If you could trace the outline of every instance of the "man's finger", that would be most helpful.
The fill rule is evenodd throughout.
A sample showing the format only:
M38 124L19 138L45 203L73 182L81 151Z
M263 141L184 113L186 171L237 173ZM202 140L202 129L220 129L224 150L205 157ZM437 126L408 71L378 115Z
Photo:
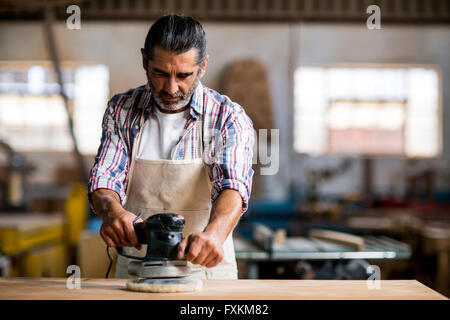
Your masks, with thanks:
M115 247L115 245L112 239L102 230L101 229L100 233L102 237L106 244L110 247Z
M113 241L114 245L115 246L121 246L121 243L120 243L118 238L114 230L110 227L106 228L104 231L104 233Z
M204 265L204 263L209 256L212 252L213 251L209 251L209 249L204 246L202 248L195 259L191 262L193 263L196 264Z
M113 223L111 226L115 233L119 241L119 243L117 244L124 246L129 246L132 244L129 244L124 232L123 227L121 224L117 223Z
M185 250L188 242L188 238L184 238L178 245L178 259L183 259L185 256Z
M138 241L133 225L128 223L125 223L124 227L125 231L125 234L130 245L135 247L138 249L142 248L141 247L141 245Z
M220 255L217 255L215 258L207 263L206 264L205 266L208 268L210 268L214 267L221 262L220 259Z
M207 267L210 264L214 261L218 259L219 259L220 255L214 250L212 250L209 254L204 260L202 264L202 265Z
M195 241L190 241L189 246L186 251L186 259L191 262L193 262L199 255L202 249L202 247L198 242L194 240Z
M137 245L135 247L136 249L141 250L142 248L142 246L138 241L136 233L134 230L134 228L133 224L136 223L144 222L145 221L141 218L140 218L135 221L134 220L132 226L131 224L132 229L132 233L134 237L136 240Z

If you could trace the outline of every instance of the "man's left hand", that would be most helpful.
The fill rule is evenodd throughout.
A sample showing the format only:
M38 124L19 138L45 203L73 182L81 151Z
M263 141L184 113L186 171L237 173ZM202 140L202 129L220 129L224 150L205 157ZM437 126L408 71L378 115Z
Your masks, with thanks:
M185 258L193 264L199 264L208 268L211 268L219 264L223 259L224 254L222 246L223 244L218 238L211 234L206 232L200 232L191 234L180 242L178 246L178 258L181 259Z

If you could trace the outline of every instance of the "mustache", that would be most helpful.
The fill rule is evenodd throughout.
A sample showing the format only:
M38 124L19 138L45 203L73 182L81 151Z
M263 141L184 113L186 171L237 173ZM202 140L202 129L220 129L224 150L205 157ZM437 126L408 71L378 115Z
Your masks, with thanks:
M159 93L161 97L176 98L181 97L183 99L185 98L184 94L180 92L177 92L173 94L170 94L164 90L161 90L160 93Z

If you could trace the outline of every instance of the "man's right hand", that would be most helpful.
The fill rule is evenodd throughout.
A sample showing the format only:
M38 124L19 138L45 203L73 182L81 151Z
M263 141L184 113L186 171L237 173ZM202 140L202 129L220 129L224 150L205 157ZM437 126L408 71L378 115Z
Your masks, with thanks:
M121 204L119 196L114 191L106 189L98 189L91 194L92 203L95 213L101 217L103 221L100 231L100 235L108 246L113 247L121 246L134 247L139 250L142 246L138 241L134 229L133 222L136 218L136 215L124 209ZM142 219L139 219L135 222L142 222Z
M141 244L138 242L136 234L134 230L133 222L136 216L132 213L123 209L123 212L116 215L113 214L112 217L108 216L103 219L103 223L100 230L100 234L107 245L111 247L122 246L130 247L134 247L139 250L141 249ZM141 222L142 218L137 221Z

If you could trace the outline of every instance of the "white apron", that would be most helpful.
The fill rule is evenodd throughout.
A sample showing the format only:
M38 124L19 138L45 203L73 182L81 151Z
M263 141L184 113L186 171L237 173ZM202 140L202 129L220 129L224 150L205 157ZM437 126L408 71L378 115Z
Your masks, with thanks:
M132 157L125 209L137 215L142 210L144 220L153 214L170 212L183 215L186 221L182 236L186 237L191 233L204 231L210 219L211 203L211 182L208 175L207 167L203 160L203 117L197 121L201 131L201 158L190 160L148 160L137 157L142 134L144 121L141 116L141 128ZM233 241L231 232L223 245L224 257L221 263L211 269L189 262L193 278L206 279L237 279L237 271ZM128 263L133 260L118 255L115 278L128 278ZM141 251L134 248L124 248L125 254L144 257L147 245L143 245Z

